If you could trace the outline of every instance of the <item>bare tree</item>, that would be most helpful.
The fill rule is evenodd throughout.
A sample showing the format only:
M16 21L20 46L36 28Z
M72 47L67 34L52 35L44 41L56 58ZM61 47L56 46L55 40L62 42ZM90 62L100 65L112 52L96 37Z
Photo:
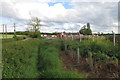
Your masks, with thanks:
M31 31L32 30L34 32L38 32L41 25L40 23L41 21L38 17L34 17L30 20L30 24L32 27Z
M27 28L28 33L29 37L36 38L41 37L40 31L39 31L41 24L41 20L37 17L32 17L29 23L30 27Z
M25 29L29 32L33 32L33 31L32 27L28 27Z

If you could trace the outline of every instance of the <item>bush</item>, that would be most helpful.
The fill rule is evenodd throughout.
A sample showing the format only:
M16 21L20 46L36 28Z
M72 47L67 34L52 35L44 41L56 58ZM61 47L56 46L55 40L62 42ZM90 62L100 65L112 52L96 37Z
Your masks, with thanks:
M110 58L110 57L103 53L99 52L100 53L92 53L93 59L96 61L105 62L109 60Z
M28 32L28 36L32 38L40 38L41 36L40 32Z
M61 39L62 43L62 47L64 50L64 44L67 44L68 45L68 49L73 49L74 51L78 51L76 50L79 46L80 50L80 55L84 57L88 57L88 52L97 53L93 55L97 57L98 58L93 57L98 60L103 59L100 61L103 61L104 63L106 56L112 59L112 57L118 58L120 61L119 52L120 52L118 48L118 45L114 46L113 47L113 42L112 44L109 40L101 39L94 39L94 42L92 39L84 40L83 40L80 42L73 40L74 41L68 40L63 39L62 41Z
M18 40L22 40L27 38L23 36L19 36L21 37L16 37L13 39Z

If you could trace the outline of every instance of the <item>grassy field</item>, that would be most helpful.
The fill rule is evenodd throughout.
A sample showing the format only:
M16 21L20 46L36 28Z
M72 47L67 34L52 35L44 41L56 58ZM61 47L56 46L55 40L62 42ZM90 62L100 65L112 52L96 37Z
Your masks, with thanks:
M7 38L13 38L14 35L9 35L8 33ZM0 33L0 39L4 38L3 37L2 33L1 35ZM18 37L23 36L23 37L27 35L17 35ZM4 36L5 38L7 37L5 36Z

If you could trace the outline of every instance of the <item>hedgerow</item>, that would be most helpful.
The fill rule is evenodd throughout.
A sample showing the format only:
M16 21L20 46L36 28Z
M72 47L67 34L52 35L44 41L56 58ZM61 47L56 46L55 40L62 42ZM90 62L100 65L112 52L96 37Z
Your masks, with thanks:
M119 48L117 44L116 45L115 47L112 42L109 41L111 40L100 39L96 39L92 40L94 39L83 40L80 42L81 41L72 40L74 41L70 40L63 39L61 42L62 42L63 46L62 46L64 49L64 44L67 44L67 49L69 50L73 49L71 50L77 51L77 49L78 47L80 51L80 55L84 57L88 56L88 52L91 52L93 55L93 59L95 60L104 62L107 61L106 59L110 60L109 59L115 60L119 59L117 60L120 60L119 57L119 49L117 48ZM102 59L104 60L101 60Z

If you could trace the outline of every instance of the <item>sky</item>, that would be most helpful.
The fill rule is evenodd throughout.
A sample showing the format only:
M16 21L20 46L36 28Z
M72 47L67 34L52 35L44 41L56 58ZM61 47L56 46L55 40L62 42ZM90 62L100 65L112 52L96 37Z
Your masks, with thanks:
M19 31L26 31L27 27L30 27L29 22L31 19L31 17L37 17L41 20L41 24L40 31L43 32L47 32L51 33L52 32L64 32L62 31L69 32L77 32L85 25L89 22L91 26L93 33L101 32L106 33L110 33L113 31L116 33L118 33L118 1L120 0L0 0L0 32L2 32L2 24L7 24L7 28L8 32L12 32L14 31L13 27L13 23L16 23L16 30Z

